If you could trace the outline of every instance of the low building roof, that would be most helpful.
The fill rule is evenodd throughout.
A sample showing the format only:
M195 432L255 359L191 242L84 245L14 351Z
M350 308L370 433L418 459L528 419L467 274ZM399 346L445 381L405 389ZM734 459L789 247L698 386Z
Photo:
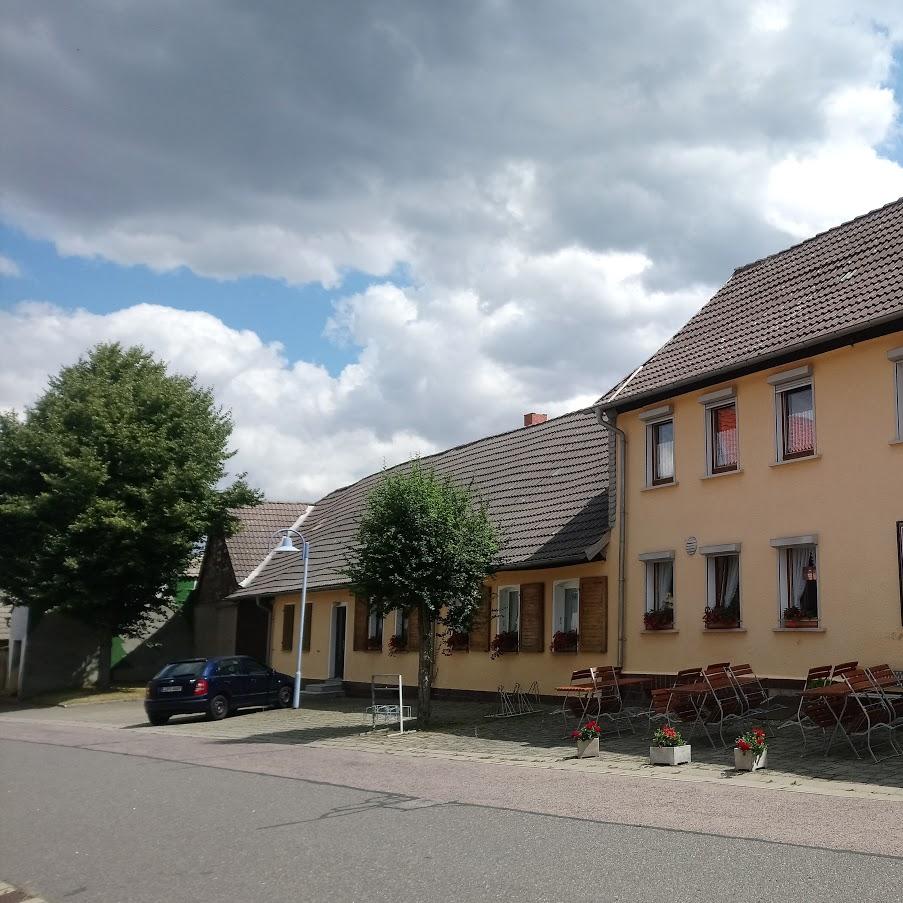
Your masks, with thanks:
M600 541L608 530L608 440L592 409L570 413L536 425L485 438L420 459L423 464L463 485L470 485L488 504L489 516L503 535L504 544L498 565L499 569L550 567L590 560L598 554ZM306 517L302 529L310 544L309 589L335 588L349 584L344 572L368 493L384 475L381 471L324 497ZM297 556L277 555L265 561L257 573L233 597L268 595L300 589L300 570ZM410 461L385 471L394 472L411 467Z
M600 399L601 405L625 411L680 392L709 385L745 371L773 366L838 340L873 330L888 332L903 327L903 198L782 251L737 269L715 296L679 331L644 364Z
M225 539L236 581L240 582L247 578L272 548L274 543L274 535L278 530L291 527L310 509L310 504L306 502L265 501L256 506L233 509L230 513L239 519L241 526L237 533Z

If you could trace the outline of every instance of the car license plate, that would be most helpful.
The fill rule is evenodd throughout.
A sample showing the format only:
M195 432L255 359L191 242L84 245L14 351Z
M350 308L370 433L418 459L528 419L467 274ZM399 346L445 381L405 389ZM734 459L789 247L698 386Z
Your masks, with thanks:
M166 687L162 687L159 692L164 693L168 693L179 692L183 689L179 686L170 686Z

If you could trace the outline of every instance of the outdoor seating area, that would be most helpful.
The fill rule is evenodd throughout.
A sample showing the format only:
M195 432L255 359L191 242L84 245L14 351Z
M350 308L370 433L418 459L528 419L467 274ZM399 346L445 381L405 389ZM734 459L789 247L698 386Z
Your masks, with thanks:
M801 756L808 752L807 734L821 734L823 756L827 756L838 741L845 740L857 758L862 758L861 746L873 762L903 754L897 731L903 728L903 674L886 664L861 668L857 660L811 668L801 689L771 696L750 664L717 663L679 671L670 687L653 687L653 678L625 676L610 666L573 671L570 683L555 689L562 698L560 710L567 731L573 721L578 728L587 723L609 723L620 738L623 729L636 734L636 722L646 722L647 735L651 735L656 725L682 729L689 740L701 733L713 749L730 745L737 733L752 729L754 722L778 721L771 730L796 729L802 740ZM648 692L648 705L627 705L624 696L637 691ZM785 717L788 695L799 697L792 717ZM886 747L881 758L874 747L879 743Z

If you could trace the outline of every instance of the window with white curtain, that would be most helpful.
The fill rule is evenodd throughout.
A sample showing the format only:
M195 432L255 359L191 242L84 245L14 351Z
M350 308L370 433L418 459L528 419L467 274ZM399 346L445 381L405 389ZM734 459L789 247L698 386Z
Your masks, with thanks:
M368 619L368 642L382 642L383 618L376 610L371 609Z
M707 446L708 452L707 473L711 475L738 470L739 462L739 453L737 419L737 408L735 400L726 403L706 406L707 430Z
M815 455L816 449L814 396L811 380L800 383L776 387L777 461L792 460Z
M815 544L802 544L779 548L779 574L781 590L781 621L819 620L818 565L818 550Z
M667 559L646 561L646 611L660 611L670 609L673 605L674 584L673 573L673 560Z
M520 586L506 586L500 588L498 594L498 633L519 632Z
M722 622L728 621L740 624L740 563L739 554L732 553L728 554L712 555L707 557L708 608L718 610Z
M579 632L579 580L570 581L560 581L554 584L553 601L553 612L554 632Z
M647 485L660 485L673 482L675 475L674 446L674 419L658 420L647 425L647 460L648 464Z

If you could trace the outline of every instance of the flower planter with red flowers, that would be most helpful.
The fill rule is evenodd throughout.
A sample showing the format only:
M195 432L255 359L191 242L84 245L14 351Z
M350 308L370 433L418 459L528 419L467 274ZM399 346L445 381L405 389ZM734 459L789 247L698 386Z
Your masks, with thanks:
M579 634L575 631L558 631L553 636L550 651L558 653L562 653L577 652L579 645Z
M405 635L391 635L388 642L388 653L391 657L399 653L407 651L407 641Z
M490 643L490 658L494 660L500 656L509 653L518 653L519 643L518 631L503 631L495 636Z
M783 612L782 620L784 628L809 629L818 628L818 618L814 617L798 608L792 606L787 608Z
M754 728L736 739L734 751L735 769L740 770L754 771L767 767L767 741L764 729L760 728Z
M454 631L450 631L445 635L442 652L449 655L458 651L469 651L469 633Z
M650 748L650 763L654 765L671 765L686 764L691 762L691 746L685 743L680 733L674 728L670 726L663 726L655 731Z
M673 629L674 623L673 609L666 608L646 612L644 616L644 626L646 631L661 630L668 630Z
M737 607L711 607L707 606L704 611L703 618L706 630L713 630L720 629L724 630L731 629L737 629L740 625L739 612Z
M577 758L599 755L599 740L601 732L601 728L595 720L591 720L573 731L571 736L576 740L577 748Z

